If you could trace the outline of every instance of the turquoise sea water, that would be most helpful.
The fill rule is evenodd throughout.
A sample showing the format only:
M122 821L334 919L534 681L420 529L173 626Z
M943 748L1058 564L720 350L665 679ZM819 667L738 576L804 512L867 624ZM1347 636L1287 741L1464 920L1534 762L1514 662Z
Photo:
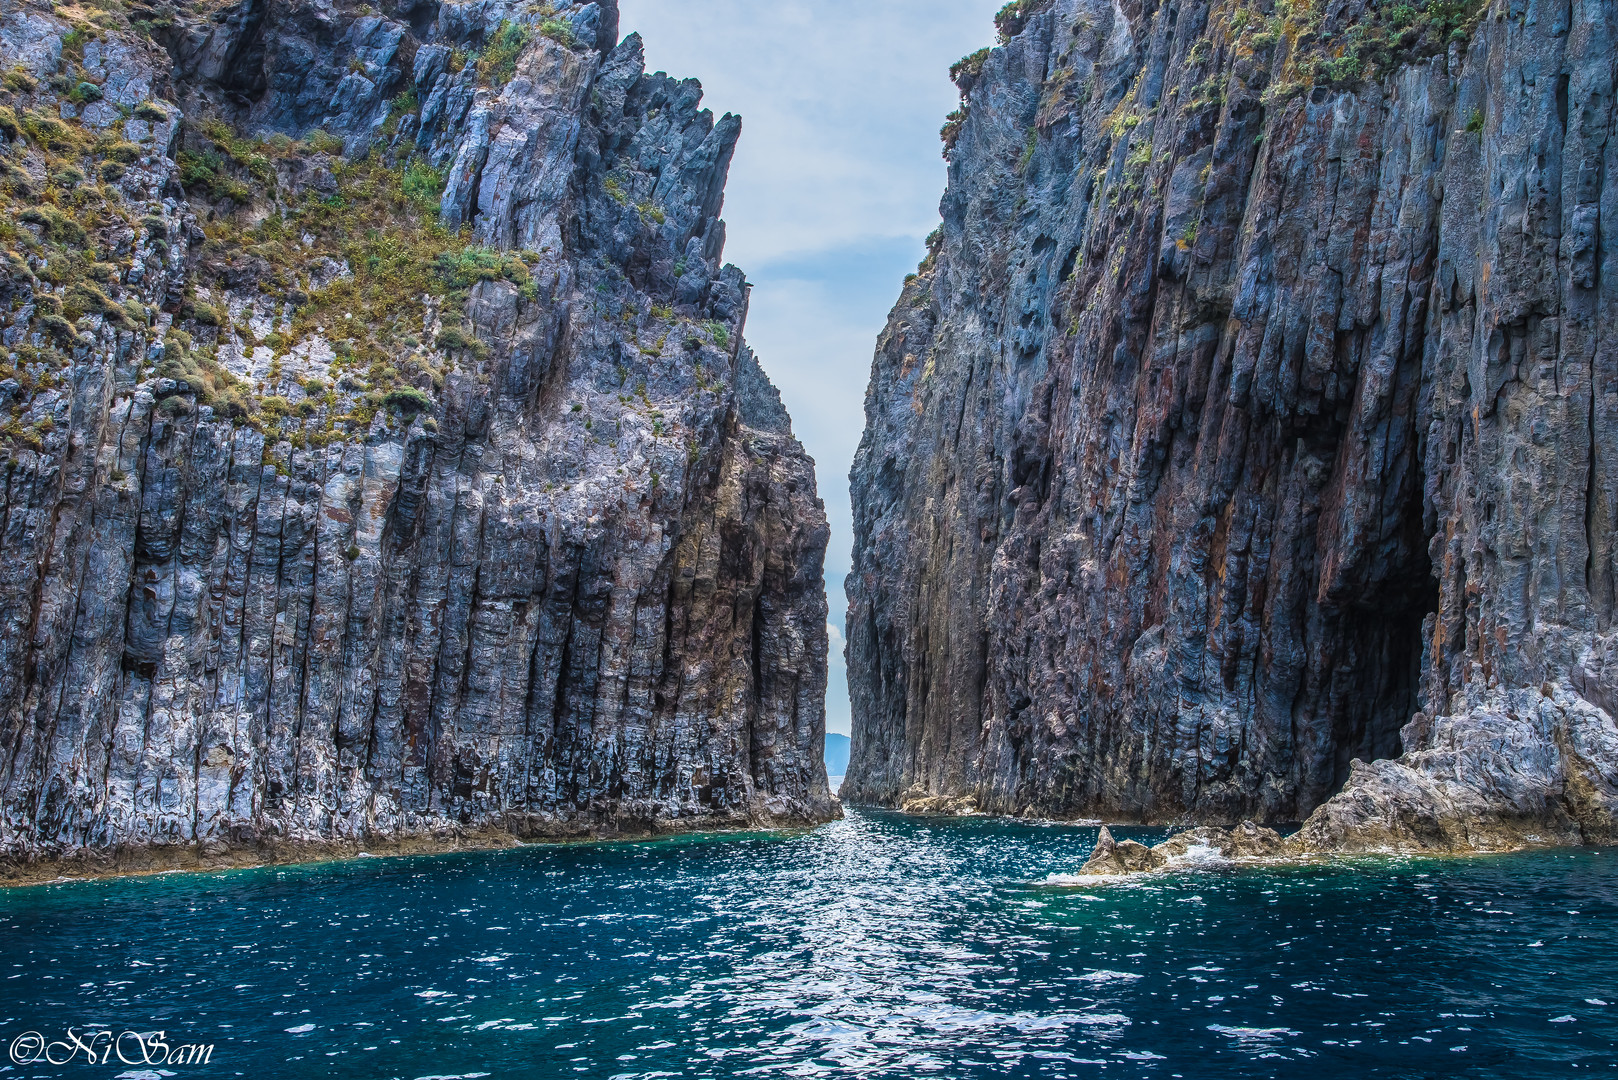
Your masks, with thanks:
M581 845L77 883L0 891L0 1036L164 1029L168 1044L213 1044L209 1064L165 1066L173 1076L442 1077L1537 1077L1618 1073L1618 851L1561 851L1468 860L1379 860L1271 870L1208 866L1106 887L1050 884L1082 864L1096 830L980 819L922 820L860 811L814 832ZM160 1077L156 1068L82 1064L0 1064L0 1076ZM1149 841L1162 831L1119 831Z

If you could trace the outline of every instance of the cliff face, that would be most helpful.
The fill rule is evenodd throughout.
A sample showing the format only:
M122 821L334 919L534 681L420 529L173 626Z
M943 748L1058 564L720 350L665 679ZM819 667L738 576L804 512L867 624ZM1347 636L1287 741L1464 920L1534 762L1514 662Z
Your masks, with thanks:
M1152 820L1310 819L1301 846L1487 848L1521 841L1611 840L1618 801L1614 587L1618 508L1618 370L1614 71L1618 10L1603 1L1404 5L1023 0L1001 12L1002 45L956 67L964 104L945 129L951 177L931 255L905 289L878 344L853 482L856 534L847 632L855 730L845 798L888 805L955 801L997 811Z
M78 8L7 4L0 19L0 133L4 138L4 482L0 524L0 854L17 861L113 852L202 852L494 833L522 836L825 819L836 814L822 764L826 634L821 567L828 532L812 466L741 336L748 298L742 272L722 264L722 188L741 122L700 109L701 86L644 73L638 37L617 45L615 4L406 3L388 7L254 0L223 7L109 2Z

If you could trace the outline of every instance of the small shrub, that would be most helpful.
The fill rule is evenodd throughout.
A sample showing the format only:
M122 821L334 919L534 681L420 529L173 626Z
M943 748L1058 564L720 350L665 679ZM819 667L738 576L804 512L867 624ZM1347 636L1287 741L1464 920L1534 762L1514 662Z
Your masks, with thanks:
M336 155L343 153L344 145L342 139L319 128L315 128L306 133L304 140L305 144L314 152Z
M72 30L61 39L61 52L66 57L77 60L82 60L85 46L95 35L93 30L79 25Z
M29 112L20 118L23 132L30 138L54 152L68 152L81 149L82 137L79 133L55 117L36 112Z
M1025 0L1012 0L1003 6L995 16L994 20L1000 42L1004 45L1022 31L1025 20Z
M79 246L85 243L87 236L85 229L77 221L53 207L47 205L24 209L17 217L21 221L41 227L43 238L49 241L69 246Z
M411 387L400 387L387 392L383 403L389 408L409 417L431 409L433 404L432 399L421 391Z
M446 327L437 336L435 343L438 348L448 351L470 351L480 358L487 353L487 345L456 327Z
M153 123L163 123L169 121L169 113L160 105L153 101L144 101L134 109L134 117Z
M1365 63L1359 55L1352 53L1345 54L1323 64L1323 72L1331 82L1351 82L1359 79L1365 71Z
M969 76L975 79L979 75L991 51L987 46L978 50L962 58L950 66L949 72L951 80L957 83L962 81L963 76Z
M518 285L526 284L529 280L527 268L517 259L506 253L482 247L469 246L458 250L443 253L437 260L438 273L446 283L456 288L467 288L479 282L504 279Z
M108 159L126 164L132 164L139 160L144 154L137 144L124 140L116 140L100 148L100 152Z
M200 303L192 306L189 315L198 325L219 327L228 324L228 316L219 309L206 303Z
M415 112L419 109L420 104L416 87L412 84L390 102L390 113L396 117Z
M401 177L401 186L405 195L419 206L423 212L436 212L444 186L444 176L424 162L414 161L406 167Z
M955 146L968 115L964 104L947 115L946 120L940 131L940 137L944 145L944 153L946 157Z
M1482 112L1477 109L1473 109L1468 115L1466 122L1465 129L1469 133L1476 134L1482 132L1484 125L1484 117Z
M477 62L476 71L478 80L481 84L499 88L504 86L515 73L516 61L529 39L529 29L525 26L503 19L487 42Z
M570 24L560 20L550 19L542 22L539 27L539 31L542 35L567 47L573 47L576 43L576 39Z
M54 314L45 314L39 319L40 327L45 334L70 347L77 343L77 333L71 323L60 315Z

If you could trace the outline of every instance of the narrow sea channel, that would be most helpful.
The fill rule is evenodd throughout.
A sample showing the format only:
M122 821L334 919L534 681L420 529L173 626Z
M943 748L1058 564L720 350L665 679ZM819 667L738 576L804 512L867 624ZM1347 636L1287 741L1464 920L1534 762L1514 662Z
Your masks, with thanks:
M168 1042L213 1045L209 1063L163 1067L0 1062L0 1076L439 1077L1275 1077L1538 1077L1618 1074L1618 850L1560 850L1494 858L1365 860L1268 870L1213 865L1104 887L1053 884L1082 865L1097 830L986 819L926 820L850 810L847 819L810 832L530 847L517 850L72 883L0 891L0 1031L9 1046L24 1032L164 1030ZM1152 842L1163 830L1123 830L1118 834Z

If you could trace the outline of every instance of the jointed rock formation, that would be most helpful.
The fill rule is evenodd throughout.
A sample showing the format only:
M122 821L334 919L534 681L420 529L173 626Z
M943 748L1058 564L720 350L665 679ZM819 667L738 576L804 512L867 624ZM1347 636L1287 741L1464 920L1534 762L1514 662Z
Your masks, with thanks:
M311 0L243 0L228 7L113 0L81 9L9 3L0 15L0 148L3 152L4 492L0 537L0 855L16 863L83 857L157 861L490 834L528 836L825 819L837 813L821 765L826 636L821 567L828 532L812 469L774 392L741 337L748 296L742 272L723 264L722 188L741 122L700 109L700 86L644 72L639 38L617 42L616 4L413 3L374 7Z
M1610 842L1618 806L1618 632L1618 262L1614 119L1618 8L1605 0L1370 3L1020 0L1001 13L1002 44L956 66L964 104L944 130L951 173L941 229L918 275L908 281L878 345L853 483L856 535L847 627L855 731L844 796L858 802L966 801L990 811L1151 821L1308 820L1293 848L1501 848L1527 842Z

